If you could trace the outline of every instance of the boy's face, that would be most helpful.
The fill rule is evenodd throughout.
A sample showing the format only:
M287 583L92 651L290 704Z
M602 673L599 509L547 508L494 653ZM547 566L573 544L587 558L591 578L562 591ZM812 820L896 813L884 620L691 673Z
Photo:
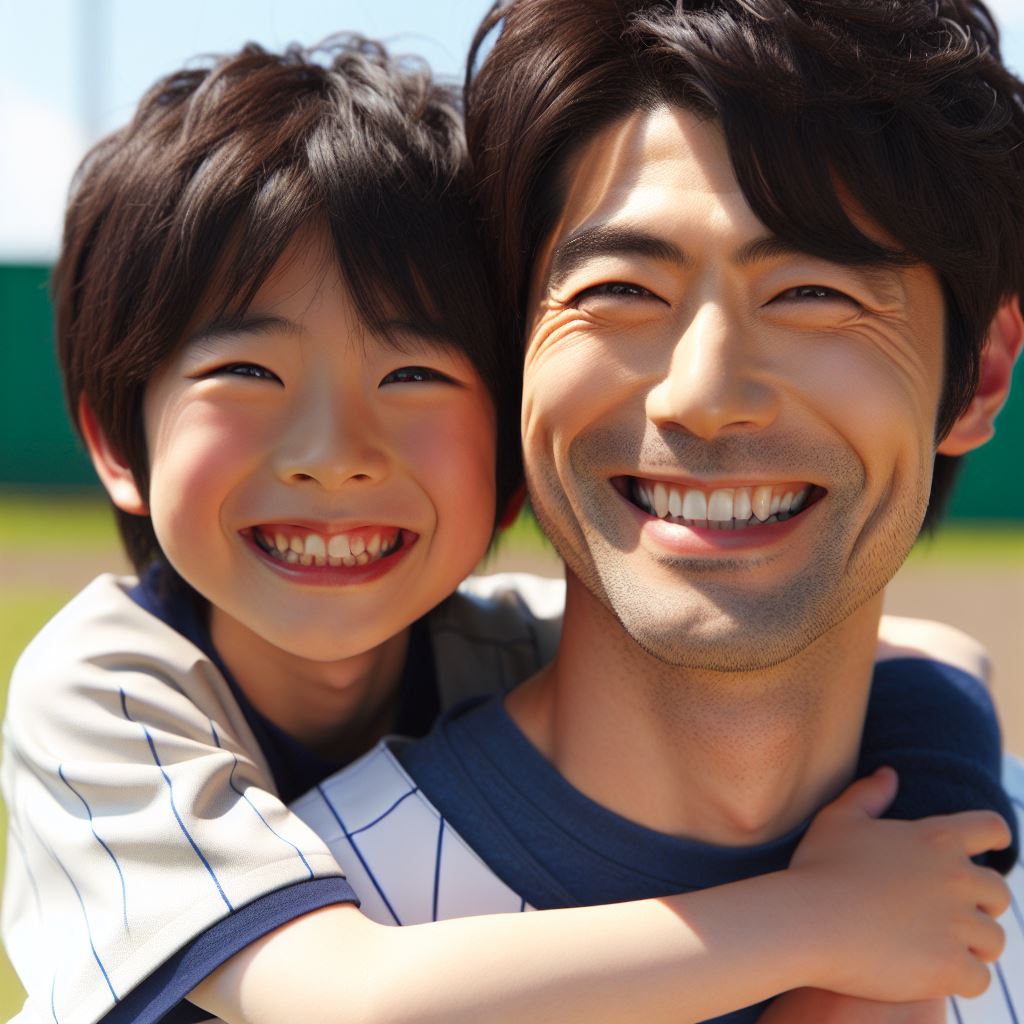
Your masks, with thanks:
M259 291L241 327L200 326L148 386L143 409L152 477L147 503L159 544L176 571L224 615L281 649L303 658L328 662L367 651L397 633L445 598L474 567L490 541L494 512L495 415L487 390L464 355L410 332L398 335L401 349L370 334L362 325L321 236L299 236Z
M934 451L933 432L942 379L943 301L938 278L928 266L891 269L845 267L795 251L770 238L740 192L719 127L673 107L637 114L607 128L567 168L566 205L535 269L524 381L523 439L531 496L545 530L587 591L608 608L640 646L670 663L728 670L761 667L795 654L885 586L915 540L926 506Z

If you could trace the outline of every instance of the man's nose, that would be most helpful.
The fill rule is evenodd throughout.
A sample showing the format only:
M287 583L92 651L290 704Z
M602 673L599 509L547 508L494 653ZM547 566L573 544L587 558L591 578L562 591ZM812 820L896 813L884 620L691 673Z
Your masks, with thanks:
M684 430L700 438L710 440L724 433L757 431L765 428L775 419L778 409L778 394L759 364L759 355L754 330L720 305L709 303L699 309L671 350L662 378L647 395L647 415L659 428Z
M388 475L390 463L380 425L376 424L371 406L352 395L344 396L334 394L325 386L303 396L275 452L275 473L287 483L315 483L326 490L337 490L351 483L369 483L382 480Z

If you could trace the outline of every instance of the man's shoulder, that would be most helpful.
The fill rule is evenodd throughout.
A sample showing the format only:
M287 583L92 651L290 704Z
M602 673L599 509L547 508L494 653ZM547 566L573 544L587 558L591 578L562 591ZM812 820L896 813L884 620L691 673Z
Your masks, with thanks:
M442 705L448 707L473 696L506 692L533 674L555 656L560 635L565 591L564 581L520 573L504 573L487 576L471 577L449 598L431 613L428 619L436 658Z

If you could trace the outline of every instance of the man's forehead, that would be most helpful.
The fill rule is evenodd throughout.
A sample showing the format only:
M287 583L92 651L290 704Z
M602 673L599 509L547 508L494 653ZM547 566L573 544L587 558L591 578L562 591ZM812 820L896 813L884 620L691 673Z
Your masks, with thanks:
M666 190L695 193L739 192L720 127L714 120L704 119L680 107L662 105L650 110L637 110L609 124L570 157L562 173L564 203L557 230L574 230L587 222L611 220L617 214L629 217L629 204L642 194Z
M772 233L752 210L739 185L721 127L716 120L675 105L664 104L654 108L635 111L606 126L569 158L562 174L563 208L533 267L534 288L555 286L590 254L646 256L684 266L692 262L691 257L716 238L726 245L719 255L740 267L774 259L808 254L797 245ZM835 182L836 196L854 224L869 237L887 248L899 250L898 242L871 221L840 180ZM860 270L894 301L898 301L897 268L869 264Z

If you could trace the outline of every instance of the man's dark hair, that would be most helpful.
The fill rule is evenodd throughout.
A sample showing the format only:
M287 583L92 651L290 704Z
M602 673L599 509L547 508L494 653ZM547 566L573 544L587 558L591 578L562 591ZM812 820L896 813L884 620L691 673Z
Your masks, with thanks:
M669 102L712 118L721 125L740 187L755 214L774 234L811 254L844 263L928 264L938 273L944 294L946 321L945 384L936 422L936 438L941 440L969 403L978 383L979 355L998 304L1021 291L1024 269L1024 86L1000 62L998 29L984 4L973 0L515 0L494 7L479 29L471 54L466 86L467 133L482 220L500 273L499 309L521 344L530 269L564 202L563 170L569 157L601 129L631 113ZM938 457L927 524L939 515L953 482L957 460ZM852 202L895 241L890 247L866 236L846 213ZM494 47L476 71L477 55L500 25Z
M142 412L145 386L179 344L202 303L216 319L241 315L295 234L310 224L328 231L337 265L366 327L385 337L397 321L465 352L479 372L498 408L498 508L519 482L517 366L498 345L495 314L469 198L464 139L456 94L434 82L423 63L391 59L380 45L358 37L338 37L311 51L291 48L279 56L250 43L239 52L178 71L158 81L143 98L130 124L98 143L79 168L66 216L62 250L53 275L59 357L72 418L83 397L112 446L132 470L144 497L148 489L148 464ZM127 553L139 571L162 555L149 518L116 512Z

